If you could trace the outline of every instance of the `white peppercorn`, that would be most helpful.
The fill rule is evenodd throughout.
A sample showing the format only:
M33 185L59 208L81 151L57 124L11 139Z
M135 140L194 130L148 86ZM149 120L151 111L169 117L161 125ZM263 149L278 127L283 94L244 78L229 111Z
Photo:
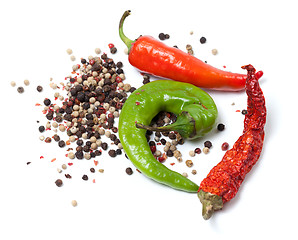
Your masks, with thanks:
M24 80L25 87L26 85L27 87L30 83L29 80L25 79L27 80Z
M101 53L101 49L99 48L95 48L95 52L96 54L100 54Z
M72 200L71 203L73 207L76 207L77 205L77 201L76 200Z
M202 151L204 151L202 152L206 154L209 153L210 149L208 147L204 147Z
M75 158L75 154L73 152L69 152L68 155L68 156L70 159L74 159Z
M70 142L75 142L76 141L76 137L74 136L70 136L69 139Z
M12 87L15 87L16 86L16 82L12 81L10 82L12 83L10 83Z
M70 48L66 50L67 54L71 55L73 53L72 48L71 50Z
M85 153L84 156L85 159L88 160L91 158L91 154L89 153Z
M93 136L90 138L90 142L95 143L97 139L95 138L97 137Z
M193 157L195 156L195 153L192 149L190 152L189 150L189 154L192 158Z

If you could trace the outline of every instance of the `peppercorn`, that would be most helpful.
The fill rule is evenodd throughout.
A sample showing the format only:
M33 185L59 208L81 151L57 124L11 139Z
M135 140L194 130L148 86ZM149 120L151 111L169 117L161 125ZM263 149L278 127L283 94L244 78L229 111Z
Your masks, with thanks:
M101 148L104 150L107 150L108 146L108 144L104 142L101 144Z
M87 181L89 179L87 175L83 175L82 178L83 180Z
M51 100L47 98L44 100L44 105L47 106L49 106L51 104Z
M128 175L132 175L133 174L133 170L129 167L127 168L125 169L127 170L125 170Z
M36 88L38 92L42 92L43 91L43 87L39 85L40 86L36 86L38 87Z
M223 131L225 129L225 125L221 123L220 124L219 123L217 127L218 131Z
M243 109L241 113L244 115L248 114L247 113L247 110L245 108L244 111Z
M39 128L39 132L41 132L41 133L45 131L45 127L44 126L40 126Z
M84 142L83 141L82 139L78 139L76 143L78 146L82 146Z
M110 51L113 55L114 54L117 52L117 48L116 47L112 47L111 49L110 47Z
M57 179L55 182L55 184L59 187L61 187L63 185L63 181L61 179Z
M90 167L90 172L94 173L95 171L96 170L92 167L91 169Z
M112 157L116 157L116 151L113 149L112 149L108 151L109 156Z
M83 159L84 157L84 155L82 151L77 151L75 154L76 158L79 159Z
M199 148L195 148L195 150L194 150L196 154L200 154L201 153L201 149Z
M51 143L52 139L49 137L48 136L45 140L46 143Z
M229 146L230 145L226 142L224 142L221 147L222 150L224 151L228 150Z
M202 44L206 43L206 38L205 37L201 37L200 40L201 45Z
M209 141L205 141L204 144L205 147L210 148L212 147L212 143Z
M58 142L58 146L61 148L65 147L66 144L65 141L61 140Z
M166 153L166 154L168 157L172 157L174 155L172 150L169 149Z
M22 87L18 87L17 90L18 93L23 93L24 92L24 88Z
M122 154L122 150L121 149L117 149L116 151L116 155L121 155Z
M185 162L188 167L192 167L193 165L193 164L192 160L188 160Z
M53 136L53 139L57 142L61 141L60 140L60 136L56 134Z

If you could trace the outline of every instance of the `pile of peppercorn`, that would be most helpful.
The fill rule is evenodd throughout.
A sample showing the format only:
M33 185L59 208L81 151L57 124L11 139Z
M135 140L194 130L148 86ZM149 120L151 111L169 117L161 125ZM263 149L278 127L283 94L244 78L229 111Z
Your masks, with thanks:
M117 135L118 129L115 125L115 118L119 117L119 113L126 99L129 92L132 92L136 89L127 84L122 83L125 78L122 62L115 62L104 53L99 57L89 57L89 60L81 59L81 64L73 65L74 77L69 77L68 82L65 87L68 97L62 102L62 106L56 106L48 97L44 101L46 118L57 123L60 131L66 131L69 138L68 142L76 142L77 147L74 152L69 152L68 157L72 159L89 159L101 155L102 150L108 150L108 154L113 157L122 153L122 147L119 139ZM108 149L108 144L100 139L102 135L108 137L117 149ZM65 141L56 138L59 147L66 147ZM45 128L41 127L40 130Z

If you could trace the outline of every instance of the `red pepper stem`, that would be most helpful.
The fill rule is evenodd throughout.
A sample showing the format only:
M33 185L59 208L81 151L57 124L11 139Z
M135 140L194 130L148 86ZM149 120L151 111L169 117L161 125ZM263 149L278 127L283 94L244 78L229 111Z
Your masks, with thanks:
M122 41L124 42L128 49L128 54L129 52L131 47L134 42L134 41L130 40L132 39L127 38L123 31L123 27L124 21L125 20L127 16L129 16L131 11L130 10L126 10L128 11L125 11L121 18L119 25L119 35Z
M202 215L205 220L207 220L211 217L214 212L214 211L219 210L223 208L223 202L222 197L219 196L211 193L201 190L198 192L198 196L202 204Z

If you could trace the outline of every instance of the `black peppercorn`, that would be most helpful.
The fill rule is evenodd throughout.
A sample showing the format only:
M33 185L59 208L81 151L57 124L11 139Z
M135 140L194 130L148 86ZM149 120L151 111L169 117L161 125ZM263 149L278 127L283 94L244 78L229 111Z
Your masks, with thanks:
M39 128L39 132L41 132L41 133L45 131L45 127L44 126L40 126Z
M55 184L59 187L61 187L63 185L63 181L61 179L57 179L55 182Z
M127 168L125 169L127 170L125 170L128 175L132 175L133 173L132 169L129 167Z
M61 140L58 142L58 146L61 148L65 147L66 144L65 143L63 140Z
M39 85L38 87L37 85L37 90L38 92L42 92L43 88L43 87Z
M88 176L87 175L83 175L82 179L86 181L88 180Z
M202 44L206 43L206 38L205 37L201 37L200 40L201 45Z
M220 124L219 123L217 127L218 131L223 131L225 129L225 125L221 123Z
M60 141L60 136L56 134L53 136L53 138L56 142Z
M212 147L212 143L209 141L205 141L204 144L205 147L210 148Z
M47 106L49 106L51 104L51 100L47 98L44 100L44 105Z
M109 156L112 157L116 157L116 151L113 149L112 149L108 151Z
M76 158L79 159L83 159L84 155L82 151L77 151L75 154Z
M107 150L108 146L108 144L104 142L101 144L101 148L104 150Z

